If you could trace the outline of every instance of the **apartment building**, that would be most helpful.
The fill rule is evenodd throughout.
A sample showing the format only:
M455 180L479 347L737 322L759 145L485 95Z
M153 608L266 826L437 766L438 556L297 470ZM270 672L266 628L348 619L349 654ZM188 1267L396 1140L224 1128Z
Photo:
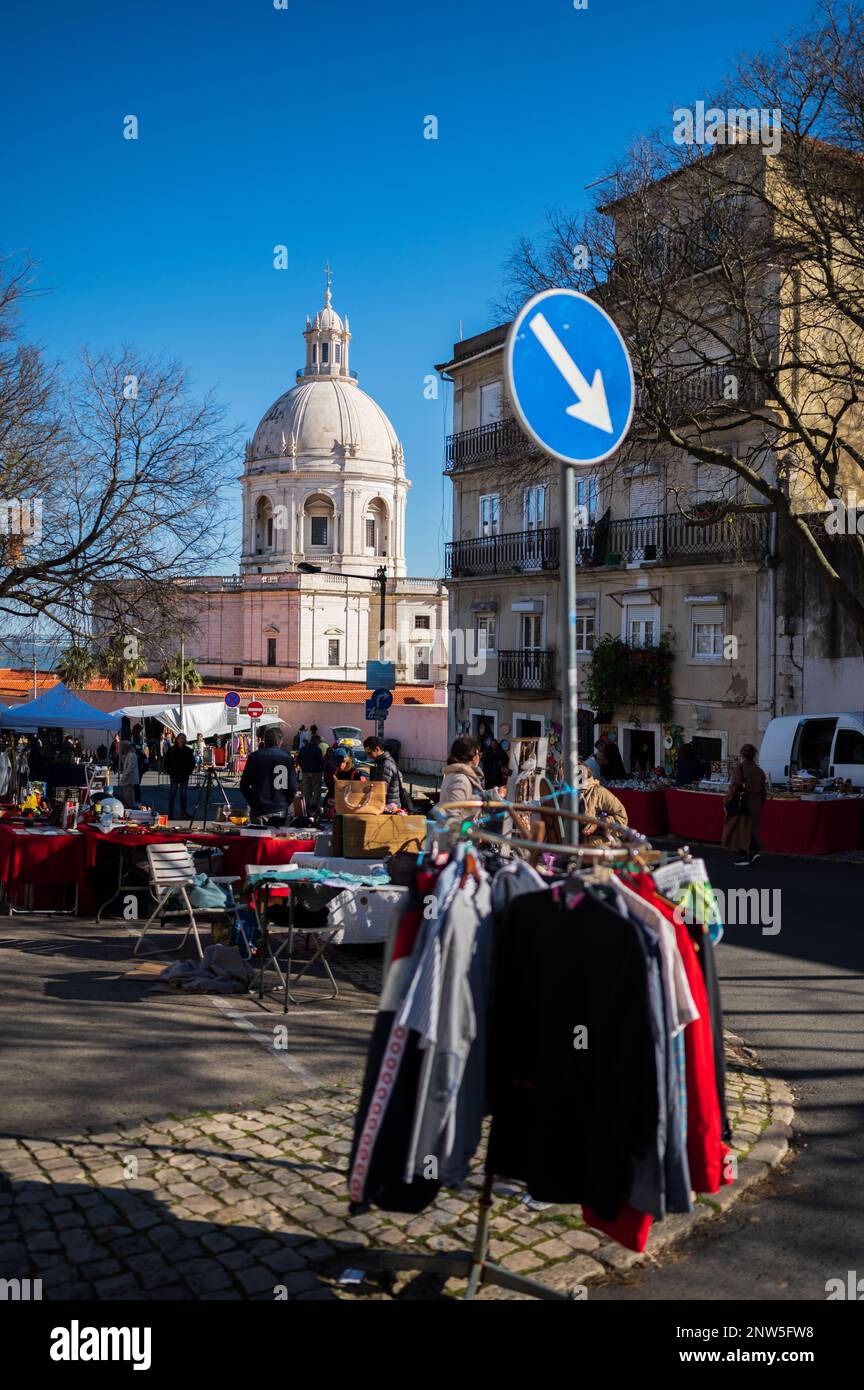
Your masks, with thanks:
M761 661L759 629L769 611L771 519L765 512L737 516L734 524L693 525L672 507L665 465L654 456L577 474L577 516L565 520L577 530L577 631L579 650L579 739L584 756L601 730L614 729L627 766L645 739L654 765L662 760L667 729L649 702L610 711L591 708L585 689L585 671L603 634L620 637L637 650L668 640L674 652L674 710L668 725L679 725L709 759L725 758L755 734L770 693L770 643L763 636ZM453 382L453 430L446 444L446 471L453 484L453 537L445 553L451 630L465 633L465 649L477 657L450 668L450 731L511 736L547 733L555 746L560 729L559 601L560 595L558 470L523 436L510 411L503 385L503 349L508 325L454 344L452 358L437 369ZM713 496L715 480L704 476L700 484L707 500Z
M844 381L833 314L808 266L761 251L778 240L767 210L795 201L783 186L784 168L755 149L730 148L706 168L674 174L608 205L612 270L597 292L626 335L638 343L636 412L629 439L615 457L577 475L577 516L560 517L557 468L522 435L506 398L502 367L507 324L454 344L452 357L437 368L453 385L453 427L446 446L446 472L453 484L453 530L446 564L451 630L464 633L468 659L451 667L450 732L547 733L554 744L560 731L559 559L562 524L576 529L579 740L584 755L599 732L613 729L628 767L638 749L651 765L662 763L670 741L690 738L708 761L727 760L746 741L756 742L773 714L861 706L864 668L847 619L788 526L754 485L721 465L698 461L689 450L722 450L783 489L794 513L818 514L826 508L817 472L794 447L790 409L818 434ZM616 657L639 665L647 649L663 647L671 653L671 702L659 699L646 683L599 709L590 700L585 678L599 644L614 637L627 645ZM673 448L656 428L658 404L684 443ZM720 249L733 247L736 266L721 265Z

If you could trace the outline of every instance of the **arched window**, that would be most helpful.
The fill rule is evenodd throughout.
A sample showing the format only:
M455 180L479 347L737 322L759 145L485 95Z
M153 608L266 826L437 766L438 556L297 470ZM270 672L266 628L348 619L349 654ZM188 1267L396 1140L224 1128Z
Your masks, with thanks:
M310 551L314 554L332 553L335 547L335 515L332 500L322 495L316 495L307 499L304 509L304 551Z
M273 549L274 543L274 524L272 504L267 497L260 497L257 503L255 511L255 521L254 548L256 553L262 553Z
M387 535L387 511L386 504L379 498L370 502L365 511L364 520L363 551L368 555L382 556L386 555Z
M329 341L321 341L321 360L322 364L327 364L329 360Z

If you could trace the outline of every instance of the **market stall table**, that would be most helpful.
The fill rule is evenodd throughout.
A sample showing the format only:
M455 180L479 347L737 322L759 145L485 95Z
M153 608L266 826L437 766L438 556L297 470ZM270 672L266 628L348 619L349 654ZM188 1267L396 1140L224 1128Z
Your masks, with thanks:
M765 852L816 856L864 847L864 798L856 797L825 799L815 796L811 798L770 797L762 809L759 838ZM665 792L671 833L683 839L711 843L721 843L724 818L725 789L722 793L669 789Z
M35 910L35 888L49 887L53 890L60 888L74 892L73 907L61 910L76 912L78 904L78 888L84 845L80 834L73 831L65 832L54 827L15 825L0 821L0 881L8 912ZM12 905L21 887L26 890L27 907L23 909ZM47 911L59 910L38 908Z
M142 885L129 876L129 854L145 850L147 845L181 843L219 848L222 855L222 871L223 876L244 878L247 864L280 865L288 864L298 850L314 850L316 841L313 837L295 838L277 835L267 836L243 836L228 831L216 832L153 829L135 830L115 829L105 832L95 825L89 824L81 828L85 844L78 877L80 911L87 916L95 910L97 921L126 887L131 892L141 890ZM117 870L115 890L96 908L95 860L101 844L117 852Z
M621 801L627 812L629 826L647 837L667 834L670 830L664 789L645 790L617 787L613 785L608 788L613 795Z

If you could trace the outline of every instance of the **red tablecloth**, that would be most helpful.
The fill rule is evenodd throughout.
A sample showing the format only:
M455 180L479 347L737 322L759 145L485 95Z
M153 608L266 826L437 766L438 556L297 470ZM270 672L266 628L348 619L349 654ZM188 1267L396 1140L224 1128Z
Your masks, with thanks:
M219 845L222 849L222 873L226 876L238 876L245 879L246 865L284 865L289 863L296 852L314 852L316 842L315 838L299 839L288 839L281 837L222 835L215 832L188 837L198 843Z
M312 838L294 839L272 836L243 836L221 832L172 833L164 830L149 830L129 832L103 832L95 826L87 825L78 839L82 842L77 876L79 889L79 908L84 916L96 910L93 869L99 844L109 844L114 850L125 853L142 852L147 845L188 842L194 851L194 846L215 846L222 850L222 874L229 877L234 876L244 879L246 866L250 864L283 865L289 863L295 852L315 850L316 841Z
M629 825L642 834L647 836L668 834L669 824L664 790L643 791L611 787L609 791L621 801L627 811Z
M675 788L667 788L664 794L670 831L674 835L684 839L720 844L724 817L723 807L726 796L708 792L688 791Z
M50 832L11 826L0 822L0 874L7 897L12 897L19 885L31 884L52 889L53 893L79 882L84 849L83 837L73 832Z
M760 827L760 838L765 851L807 855L817 855L864 847L864 800L855 798L824 802L769 799L762 811Z
M775 798L769 798L761 812L760 837L764 851L814 856L864 847L864 800L856 798L822 802ZM665 794L671 833L683 839L719 844L722 837L724 794L667 789Z

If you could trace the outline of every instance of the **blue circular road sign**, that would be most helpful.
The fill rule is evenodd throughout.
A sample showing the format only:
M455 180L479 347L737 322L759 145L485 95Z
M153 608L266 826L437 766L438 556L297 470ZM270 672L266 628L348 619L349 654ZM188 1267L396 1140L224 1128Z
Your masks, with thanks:
M391 691L384 689L378 689L373 692L369 698L369 702L372 707L378 710L387 710L392 706L394 697Z
M230 709L235 709L241 704L241 698L240 694L234 691L230 691L225 694L224 701L225 705Z
M524 305L511 325L505 351L506 388L522 428L546 453L567 464L590 466L610 456L620 446L630 427L634 408L635 390L632 367L624 340L610 316L589 297L569 289L551 289L534 296Z

